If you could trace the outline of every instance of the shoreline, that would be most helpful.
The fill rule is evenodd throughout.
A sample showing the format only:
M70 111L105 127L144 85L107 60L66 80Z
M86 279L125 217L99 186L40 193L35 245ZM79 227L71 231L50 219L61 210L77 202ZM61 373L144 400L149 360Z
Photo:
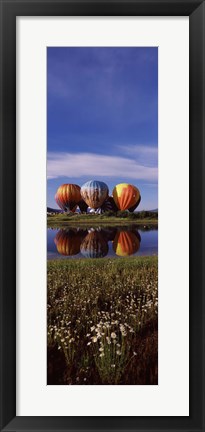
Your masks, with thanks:
M62 216L64 217L49 216L47 219L47 228L60 228L64 227L71 228L75 228L80 227L85 228L113 226L133 226L137 227L137 226L141 227L143 226L149 228L153 227L153 229L158 229L158 220L149 218L143 219L132 219L116 217L117 218L102 217L90 216L87 218L84 217L80 218L74 216L68 217Z

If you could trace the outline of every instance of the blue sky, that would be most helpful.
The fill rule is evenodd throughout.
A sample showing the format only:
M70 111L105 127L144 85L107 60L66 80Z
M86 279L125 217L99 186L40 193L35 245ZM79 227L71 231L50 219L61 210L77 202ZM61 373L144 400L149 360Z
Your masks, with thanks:
M74 183L80 186L88 180L102 180L108 185L111 195L114 185L123 182L132 183L140 189L142 200L138 209L151 209L158 208L158 49L134 47L126 48L104 48L48 47L47 52L47 175L48 180L47 187L48 206L57 208L54 198L57 188L63 183Z

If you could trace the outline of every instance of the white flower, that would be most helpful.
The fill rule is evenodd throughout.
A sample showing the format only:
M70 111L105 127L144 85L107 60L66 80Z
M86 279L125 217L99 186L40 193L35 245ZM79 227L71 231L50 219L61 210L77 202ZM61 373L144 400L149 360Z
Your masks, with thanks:
M103 357L104 356L104 352L100 354L100 357Z
M117 355L121 355L121 351L119 350L117 351L116 352Z
M97 341L97 337L95 335L93 338L92 336L92 340L95 344Z
M88 342L87 345L89 346L91 343L92 342Z
M116 338L116 333L114 332L111 333L111 338L114 339Z

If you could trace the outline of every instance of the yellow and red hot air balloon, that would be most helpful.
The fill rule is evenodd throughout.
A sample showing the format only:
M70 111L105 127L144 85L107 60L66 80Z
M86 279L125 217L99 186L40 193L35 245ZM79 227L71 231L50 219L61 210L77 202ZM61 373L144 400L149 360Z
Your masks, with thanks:
M129 212L133 213L134 211L139 205L141 201L141 196L139 196L139 198L135 205L134 204L131 208L130 206L128 210L129 210Z
M82 239L82 235L76 231L72 230L64 230L62 229L58 231L54 240L58 253L65 256L75 255L79 253L80 251L80 246Z
M140 243L141 239L139 233L135 233L131 231L119 231L116 235L113 244L113 248L117 256L127 256L131 255L135 253L139 250L140 246Z
M64 184L59 187L55 196L56 197L56 201L60 207L64 208L66 212L67 211L75 211L75 209L78 203L81 199L80 188L81 187L75 184Z
M94 180L85 183L81 188L81 195L83 199L89 207L93 209L97 209L102 206L103 203L108 196L109 192L108 186L103 182Z
M113 190L113 198L119 210L126 210L135 205L139 201L140 203L140 193L138 189L138 188L133 185L125 183L121 183L121 184L116 185L114 189Z

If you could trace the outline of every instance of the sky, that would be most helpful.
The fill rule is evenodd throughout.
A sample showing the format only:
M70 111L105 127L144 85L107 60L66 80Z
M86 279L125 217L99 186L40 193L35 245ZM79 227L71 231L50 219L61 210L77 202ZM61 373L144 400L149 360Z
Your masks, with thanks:
M104 47L48 47L47 53L47 205L57 209L54 197L58 187L64 183L74 183L82 186L87 180L98 180L103 181L108 185L110 194L116 184L126 182L137 186L141 194L141 202L137 210L149 210L158 208L158 49L154 47Z

